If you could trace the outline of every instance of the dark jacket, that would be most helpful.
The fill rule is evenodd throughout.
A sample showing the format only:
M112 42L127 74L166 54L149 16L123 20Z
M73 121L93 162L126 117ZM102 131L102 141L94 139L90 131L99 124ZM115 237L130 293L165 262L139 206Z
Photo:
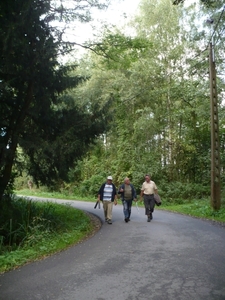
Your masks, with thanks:
M121 194L121 198L123 202L124 200L124 192L120 192L121 187L124 191L125 187L125 184L123 184L119 187L118 194ZM130 184L132 191L132 200L136 199L137 198L136 191L133 185L131 184Z
M100 195L100 199L102 202L103 198L104 190L106 183L102 184L102 185L99 190L98 193ZM111 202L114 202L114 199L117 194L117 191L115 185L112 183L113 190L111 200Z

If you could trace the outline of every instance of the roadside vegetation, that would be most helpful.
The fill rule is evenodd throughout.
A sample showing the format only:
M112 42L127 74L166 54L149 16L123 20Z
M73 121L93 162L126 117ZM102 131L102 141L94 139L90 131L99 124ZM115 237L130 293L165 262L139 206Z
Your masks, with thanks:
M157 209L166 210L184 214L199 218L203 218L220 222L225 222L225 203L222 198L221 204L221 208L217 211L213 209L210 204L210 197L205 195L201 198L195 189L195 197L191 196L192 192L188 189L183 186L183 191L179 188L178 190L172 189L170 193L167 189L159 191L162 201L162 206L155 208ZM74 200L79 200L91 202L95 202L98 197L93 194L89 193L89 195L85 194L85 197L82 193L78 194L74 194L66 192L48 192L46 188L34 189L30 190L25 188L16 192L18 194L28 196L34 196L46 198L52 198ZM138 201L138 206L143 206L142 202ZM171 195L174 194L174 196Z
M0 213L0 273L16 268L28 262L43 258L49 255L60 251L68 247L77 243L92 233L94 226L89 216L84 212L67 205L62 205L49 202L37 202L14 196L9 201L9 198L5 199L3 207Z
M220 222L225 224L225 207L224 203L220 209L221 210L216 211L211 208L209 199L200 199L202 200L197 199L193 199L185 203L185 202L181 204L169 204L165 203L160 209L165 210L167 210L199 218L204 219Z
M16 191L17 196L9 196L5 199L2 211L0 213L0 273L16 268L29 262L44 258L47 256L65 249L70 246L79 242L92 233L94 229L94 225L91 221L90 217L84 212L71 207L70 205L57 204L50 201L43 202L41 201L33 201L29 200L29 196L33 196L52 199L50 198L73 200L81 200L95 203L96 199L95 195L87 196L77 195L66 192L51 192L43 188L24 189ZM195 217L219 222L225 224L225 206L223 202L219 211L216 211L211 208L209 198L195 199L189 199L165 197L162 190L161 197L163 204L155 209L165 210ZM139 201L138 204L141 208L144 204Z

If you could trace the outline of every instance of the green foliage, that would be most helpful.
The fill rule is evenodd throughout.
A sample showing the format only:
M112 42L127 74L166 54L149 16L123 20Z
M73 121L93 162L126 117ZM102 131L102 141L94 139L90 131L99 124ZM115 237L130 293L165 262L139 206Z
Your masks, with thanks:
M11 199L4 199L3 206L1 210L1 215L0 234L3 238L3 246L12 250L18 247L22 247L27 244L35 243L36 239L38 239L43 237L43 235L48 235L54 232L58 232L58 233L69 230L68 223L72 226L74 226L80 230L82 225L80 225L78 220L74 217L77 213L73 215L69 212L73 208L53 204L48 202L42 203L15 197ZM64 214L65 212L69 213L65 218Z
M3 201L4 205L0 212L0 272L5 271L34 259L40 258L45 255L61 250L78 241L85 236L92 230L92 225L90 222L89 218L84 212L75 209L67 205L60 205L48 202L36 202L15 197Z
M79 177L76 183L77 187L97 174L102 174L107 171L114 175L114 182L118 186L126 176L130 177L138 192L144 179L144 174L150 173L164 197L182 203L195 197L199 199L210 196L210 156L211 152L209 115L210 111L207 51L202 51L202 46L206 41L209 34L209 29L206 24L202 24L203 30L199 30L199 18L206 17L211 11L195 5L185 6L173 6L170 0L143 0L140 5L140 11L131 24L131 29L139 47L143 46L142 50L136 51L135 45L123 34L118 30L114 29L114 34L106 30L102 37L103 44L98 44L96 50L101 51L103 58L93 55L89 56L86 62L89 67L90 80L84 83L79 91L79 97L83 99L97 99L102 106L110 98L113 103L113 110L109 107L112 117L103 138L99 138L96 148L92 148L84 159L79 161ZM223 165L224 157L224 134L223 130L225 117L223 103L224 87L224 81L221 77L218 81L221 148L221 159ZM223 69L224 53L223 41L222 28L222 22L218 24L217 42L218 69ZM224 182L223 168L221 169L221 177ZM101 150L95 155L95 149ZM221 13L216 12L217 19ZM137 57L132 55L133 50Z
M179 204L180 204L185 200L200 199L204 198L209 197L210 193L210 187L208 186L203 186L202 184L192 183L171 182L169 183L162 180L162 181L159 182L160 189L159 191L160 195L164 198L166 202L170 203L170 202L174 203L174 201L179 201L178 205ZM181 199L179 200L176 199Z
M84 180L79 186L79 190L81 194L81 195L86 196L90 195L96 198L100 187L106 180L106 174L105 176L101 175L93 175L88 179Z
M223 203L223 206L218 211L214 211L211 206L210 208L209 202L210 203L209 199L204 199L198 200L194 198L191 200L187 203L187 202L177 205L178 203L174 202L169 205L164 206L164 201L162 207L159 208L172 211L200 218L207 219L208 219L225 223L225 208Z
M59 8L58 3L47 0L34 1L24 0L19 4L14 0L9 1L0 3L0 54L1 58L0 75L0 92L1 96L0 107L1 114L0 123L0 200L10 180L13 181L12 168L17 162L17 170L21 172L21 168L25 168L38 185L41 182L47 185L53 185L55 181L67 179L67 173L70 166L85 153L87 147L97 134L104 132L104 122L102 122L102 112L91 105L82 108L78 107L74 98L65 94L65 90L76 87L82 79L79 75L71 75L77 65L64 66L59 63L58 56L67 53L72 49L70 43L64 43L62 38L63 30L53 26L52 21L67 22L77 19L84 21L90 20L90 14L88 10L92 7L102 8L105 6L97 1L74 1L71 9L63 0ZM18 158L16 163L16 152L18 144L23 150L24 160Z
M47 93L40 88L37 80L38 91L34 90L35 100L27 112L25 126L19 137L19 143L24 147L24 160L17 156L17 172L22 162L38 184L42 182L55 190L95 197L100 184L105 181L107 175L112 174L117 187L128 175L139 193L145 173L150 173L164 195L182 204L194 195L198 198L210 196L210 149L209 96L207 51L202 51L202 46L207 41L210 31L206 24L199 30L199 20L211 14L212 10L202 6L192 5L188 7L172 5L171 0L142 0L138 14L131 23L132 37L115 28L111 29L105 28L99 40L93 41L92 54L83 59L79 68L71 66L66 68L59 65L54 59L47 74L48 78ZM218 81L221 152L222 165L225 160L224 134L223 130L225 117L223 104L224 80L221 76ZM224 70L223 22L219 22L216 35L218 66L218 71ZM45 35L43 31L43 39L47 39L51 51L45 55L47 59L60 49L52 40L50 33ZM42 61L38 59L41 77L45 77ZM80 83L78 88L64 92L65 87L73 87ZM219 20L221 11L216 11L214 20ZM40 24L40 36L46 24ZM223 169L221 170L222 183L224 179ZM222 3L218 0L218 7ZM7 149L7 142L3 146ZM5 128L3 124L0 128Z
M52 118L51 123L46 119L47 123L42 122L43 128L41 135L35 135L35 139L39 141L37 145L26 147L24 151L28 158L27 167L28 173L34 178L36 183L40 182L45 185L52 186L56 186L57 181L68 181L68 169L73 166L80 157L86 153L89 144L94 141L96 135L104 131L105 122L103 122L101 115L101 110L93 109L90 105L88 109L79 107L74 103L63 97L61 98L57 110L52 113ZM24 142L20 144L24 147Z
M108 29L104 32L102 41L93 46L93 51L104 58L106 58L101 62L106 65L106 68L113 69L128 69L133 62L137 61L141 54L151 47L152 45L148 39L141 37L130 37L126 36L118 31L114 32Z

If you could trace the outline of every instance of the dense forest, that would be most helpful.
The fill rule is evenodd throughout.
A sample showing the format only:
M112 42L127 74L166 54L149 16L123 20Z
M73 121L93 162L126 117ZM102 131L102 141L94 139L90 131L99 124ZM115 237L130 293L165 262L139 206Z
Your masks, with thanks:
M225 111L224 102L225 80L224 75L225 9L223 1L183 1L161 0L141 0L138 10L133 18L119 27L107 25L90 40L82 45L86 52L78 57L74 51L75 42L65 41L62 29L56 22L63 23L67 28L74 19L86 22L90 21L90 7L104 8L105 4L100 1L72 1L74 6L67 8L66 1L61 1L59 6L51 1L41 0L23 0L19 6L15 0L0 3L1 12L0 19L1 66L0 71L0 109L1 113L0 128L0 199L15 188L20 188L30 177L37 186L45 185L54 190L67 189L73 193L88 195L96 195L99 186L105 179L107 175L112 175L117 186L128 175L138 192L146 172L150 173L161 193L169 199L193 197L197 198L210 197L211 155L209 61L209 43L213 40L216 61L221 169L221 183L225 181L223 166L225 162ZM75 59L69 63L63 64L61 58L69 53Z

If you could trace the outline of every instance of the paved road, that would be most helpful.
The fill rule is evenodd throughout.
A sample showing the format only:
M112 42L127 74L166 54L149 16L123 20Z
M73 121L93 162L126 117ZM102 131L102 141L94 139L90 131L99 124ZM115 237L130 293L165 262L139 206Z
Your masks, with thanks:
M123 222L122 205L117 205L113 211L113 225L104 223L99 231L91 238L67 250L37 262L26 265L17 270L6 273L0 276L0 300L7 300L89 300L190 300L225 300L225 228L213 224L208 222L181 215L155 210L153 222L147 223L143 208L138 211L133 206L131 222L127 223ZM96 214L103 219L103 211L98 209L94 210L93 203L72 202L74 206Z

